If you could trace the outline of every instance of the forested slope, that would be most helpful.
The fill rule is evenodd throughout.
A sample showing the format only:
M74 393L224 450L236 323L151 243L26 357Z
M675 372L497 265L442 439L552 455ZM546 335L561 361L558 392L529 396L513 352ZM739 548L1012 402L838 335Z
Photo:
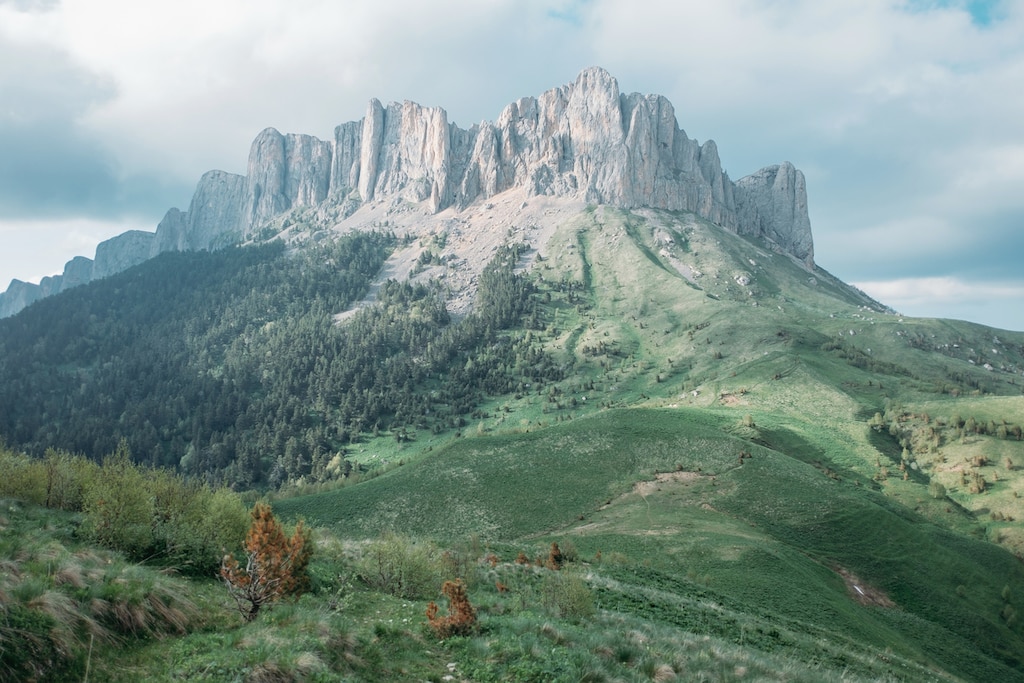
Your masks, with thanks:
M397 440L409 439L418 430L457 429L485 395L510 392L541 377L557 378L561 372L538 347L501 331L519 323L530 308L532 285L515 271L519 248L503 247L481 277L477 312L456 322L450 319L439 289L432 284L386 281L378 292L378 305L361 309L342 326L333 317L362 297L397 240L380 233L360 233L291 254L280 243L219 251L165 254L138 268L43 301L0 323L0 431L11 444L37 455L51 447L101 458L125 438L136 459L151 465L180 467L183 472L238 486L276 485L301 478L317 481L345 475L351 467L344 459L346 447L363 433L392 433Z

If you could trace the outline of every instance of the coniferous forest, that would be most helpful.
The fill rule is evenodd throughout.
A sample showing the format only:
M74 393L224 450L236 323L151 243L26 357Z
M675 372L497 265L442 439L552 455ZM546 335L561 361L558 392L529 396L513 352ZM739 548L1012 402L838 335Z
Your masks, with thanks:
M334 318L361 299L397 241L393 235L366 232L291 253L280 242L211 252L167 253L144 266L40 302L33 313L0 321L0 429L10 444L37 455L51 447L100 459L124 440L137 461L237 487L277 486L293 480L320 481L347 475L346 448L363 434L391 433L399 441L415 438L417 432L461 427L485 396L521 391L539 380L560 378L562 371L541 351L503 331L521 322L531 310L532 284L515 271L521 248L503 247L481 276L476 312L456 321L450 317L438 284L385 282L377 294L377 304L360 310L342 326Z

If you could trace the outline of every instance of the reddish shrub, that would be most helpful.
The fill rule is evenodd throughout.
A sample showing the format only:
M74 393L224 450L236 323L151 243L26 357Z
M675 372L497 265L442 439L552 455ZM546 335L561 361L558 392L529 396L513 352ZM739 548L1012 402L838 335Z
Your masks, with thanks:
M476 612L470 603L466 594L466 586L460 578L455 581L446 581L441 590L449 600L448 615L443 617L438 616L439 608L432 600L429 604L426 611L428 623L438 637L442 639L457 635L466 635L472 632L476 623Z

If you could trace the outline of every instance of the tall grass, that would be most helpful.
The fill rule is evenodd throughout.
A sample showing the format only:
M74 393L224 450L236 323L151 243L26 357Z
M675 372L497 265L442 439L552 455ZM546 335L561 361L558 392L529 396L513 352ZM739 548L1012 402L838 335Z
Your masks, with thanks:
M107 648L128 641L184 634L199 614L189 596L190 588L184 580L130 563L114 552L69 548L63 535L70 518L0 498L0 508L5 510L0 558L4 571L0 575L0 680L16 680L77 675L84 665L88 649L93 642Z

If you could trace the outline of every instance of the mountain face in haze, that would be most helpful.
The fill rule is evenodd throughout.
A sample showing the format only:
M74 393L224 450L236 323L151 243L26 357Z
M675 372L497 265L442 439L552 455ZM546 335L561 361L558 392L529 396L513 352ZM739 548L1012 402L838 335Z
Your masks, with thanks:
M64 273L35 285L15 280L0 298L0 318L12 315L37 299L122 271L163 252L212 249L261 237L261 231L279 216L301 209L334 210L332 216L348 217L381 202L414 202L433 215L449 209L458 214L480 201L516 189L528 197L553 196L629 209L644 207L691 212L740 235L763 239L814 270L813 246L803 174L788 162L767 167L734 183L722 169L714 141L699 144L679 128L672 103L660 95L621 94L616 80L600 67L582 71L574 83L508 104L495 122L485 122L464 130L449 122L445 110L408 102L386 106L372 99L364 119L339 125L331 141L266 129L258 135L251 148L246 176L212 170L201 177L187 212L171 208L152 234L134 230L99 244L94 261L78 257L67 264Z

